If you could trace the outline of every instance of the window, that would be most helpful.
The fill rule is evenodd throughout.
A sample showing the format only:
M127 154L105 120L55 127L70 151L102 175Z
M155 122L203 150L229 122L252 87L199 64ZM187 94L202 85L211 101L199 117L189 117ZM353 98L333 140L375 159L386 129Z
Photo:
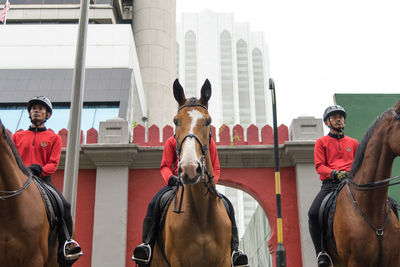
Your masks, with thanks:
M81 128L84 133L92 127L98 130L100 121L105 121L112 118L118 117L119 109L119 103L98 103L94 104L84 104L81 116ZM30 125L29 115L25 105L6 105L0 106L0 117L5 127L13 133L20 129L28 129ZM55 104L53 102L53 113L50 119L46 123L46 127L51 129L56 133L63 128L68 129L70 110L69 105Z
M248 58L247 45L244 40L239 40L237 43L237 65L238 77L239 99L239 105L240 123L243 125L249 125L251 122L250 98L249 72L248 71Z
M266 108L264 88L264 78L263 63L262 54L260 50L257 48L253 50L252 54L253 72L255 101L256 121L256 125L261 125L266 124Z
M222 98L222 105L223 123L228 125L232 125L235 121L234 116L234 96L233 79L232 44L231 36L228 31L223 31L220 36L220 46L221 68L221 76Z
M188 31L185 35L185 93L187 97L197 97L197 65L196 56L197 58L196 49L196 34L192 31Z

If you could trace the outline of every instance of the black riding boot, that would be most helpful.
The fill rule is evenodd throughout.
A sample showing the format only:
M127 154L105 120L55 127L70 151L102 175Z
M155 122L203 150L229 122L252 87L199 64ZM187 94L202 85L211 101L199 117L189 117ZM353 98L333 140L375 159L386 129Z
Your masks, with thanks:
M234 267L242 267L248 266L248 259L246 255L244 252L238 249L239 242L238 235L238 231L236 225L236 223L234 227L232 222L232 234L231 247L232 253L231 257L232 265Z
M140 267L145 267L149 266L152 254L152 246L153 248L155 242L154 231L155 225L155 221L154 217L146 217L143 222L142 237L142 239L143 243L137 246L134 250L132 258Z
M231 250L232 254L231 255L232 266L235 267L241 267L248 266L248 259L246 255L243 251L239 250L239 240L237 227L235 219L234 209L233 206L229 200L229 199L224 196L224 195L220 194L223 198L228 204L228 210L227 211L229 219L230 217L232 228Z
M321 234L319 224L316 224L310 221L309 222L309 230L315 249L317 257L317 259L318 267L329 267L331 262L329 256L326 252L321 252Z

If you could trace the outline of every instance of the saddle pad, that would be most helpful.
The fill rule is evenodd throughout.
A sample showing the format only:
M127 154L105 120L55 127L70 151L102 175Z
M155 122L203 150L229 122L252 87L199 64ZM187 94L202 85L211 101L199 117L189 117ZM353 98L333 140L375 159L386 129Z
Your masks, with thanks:
M333 231L333 224L336 207L337 197L339 193L346 183L345 182L341 182L336 189L327 195L322 202L319 211L319 221L321 228L321 232L324 238L325 243L329 241L329 243L336 252L336 245L334 240ZM325 244L323 246L326 248Z
M42 198L45 205L47 215L50 226L51 229L55 229L58 223L59 216L60 212L57 202L53 193L51 193L51 192L40 178L33 176L34 177L34 181L40 193Z

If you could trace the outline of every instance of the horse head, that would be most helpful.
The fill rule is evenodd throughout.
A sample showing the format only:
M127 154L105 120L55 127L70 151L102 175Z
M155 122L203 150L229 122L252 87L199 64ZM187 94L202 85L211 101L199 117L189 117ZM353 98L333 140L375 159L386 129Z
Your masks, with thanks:
M178 167L178 174L183 184L194 184L200 181L200 180L204 175L206 160L209 145L211 117L208 112L208 102L211 96L211 85L207 78L201 89L201 99L193 98L186 99L183 89L178 80L176 78L173 87L174 96L179 105L178 112L174 118L175 130L175 136L177 145Z

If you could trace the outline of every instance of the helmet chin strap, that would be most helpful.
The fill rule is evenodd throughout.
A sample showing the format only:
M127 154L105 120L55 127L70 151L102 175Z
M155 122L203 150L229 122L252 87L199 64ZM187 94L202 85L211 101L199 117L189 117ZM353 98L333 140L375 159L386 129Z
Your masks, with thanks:
M34 122L31 117L32 116L29 116L30 120L33 125L35 125L36 128L44 124L47 120L47 117L45 120L38 122Z
M332 126L332 124L330 118L328 118L329 122L329 124L328 128L332 129L333 130L342 134L344 133L344 128L342 129L337 128Z

